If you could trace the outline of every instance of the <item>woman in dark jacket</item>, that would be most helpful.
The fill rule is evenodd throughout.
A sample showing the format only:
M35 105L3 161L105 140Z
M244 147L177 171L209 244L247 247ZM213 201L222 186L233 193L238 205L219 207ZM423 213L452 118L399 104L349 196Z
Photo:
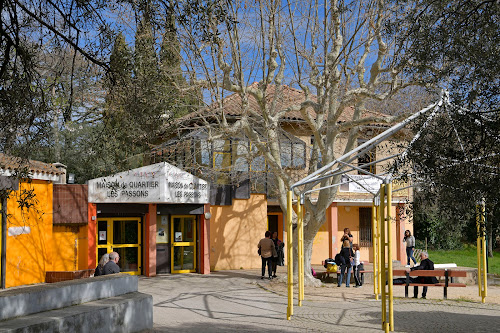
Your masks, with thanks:
M343 243L343 248L341 249L340 256L344 259L341 263L341 272L338 281L338 287L340 287L342 283L344 274L347 267L346 287L351 287L349 286L352 270L352 266L351 261L354 256L352 249L350 246L349 240L345 239Z
M110 254L106 253L101 258L95 270L94 276L98 276L103 275L104 270L104 266L108 261L109 263L109 255Z
M273 243L274 243L277 255L276 257L273 257L272 264L273 278L274 278L278 277L276 276L277 266L283 266L284 258L283 245L282 241L278 239L278 233L274 232L272 236Z

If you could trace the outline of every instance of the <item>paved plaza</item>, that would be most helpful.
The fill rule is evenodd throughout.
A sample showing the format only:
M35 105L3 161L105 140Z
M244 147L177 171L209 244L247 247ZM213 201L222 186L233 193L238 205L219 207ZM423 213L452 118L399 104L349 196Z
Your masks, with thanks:
M330 284L323 287L306 289L305 300L302 307L294 306L294 315L290 321L286 320L286 286L282 278L272 281L260 279L258 270L242 270L213 272L209 275L190 274L162 275L151 278L141 277L139 281L139 291L153 295L154 311L154 332L335 332L348 330L352 332L381 332L381 303L373 298L373 284L366 284L361 288L338 287ZM395 286L394 316L395 332L500 332L500 287L489 287L486 305L480 302L477 286L449 289L449 300L443 301L442 288L429 288L427 299L404 299L404 287Z

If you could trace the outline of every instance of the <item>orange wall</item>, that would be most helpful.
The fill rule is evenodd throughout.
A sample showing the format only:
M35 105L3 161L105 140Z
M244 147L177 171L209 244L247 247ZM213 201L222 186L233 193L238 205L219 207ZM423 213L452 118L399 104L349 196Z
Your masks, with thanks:
M257 253L259 240L263 238L267 227L267 204L264 195L256 194L252 194L250 199L242 200L233 200L233 206L211 206L210 209L212 216L210 224L210 264L211 270L239 269L261 268L261 261L260 257Z
M329 236L328 224L326 221L320 228L314 239L313 244L313 248L311 260L311 264L321 264L323 260L327 259L329 256L329 241L330 237Z
M19 190L14 192L8 200L7 205L8 218L7 219L7 231L12 227L18 227L29 226L31 229L29 234L23 234L15 236L7 236L6 249L7 247L6 260L6 288L11 287L28 284L45 282L45 272L52 269L52 205L53 201L52 192L52 184L47 181L34 180L30 183L22 182L19 187ZM29 193L34 193L34 199L29 201L34 204L32 207L20 209L17 201L20 196L25 196Z
M88 226L86 225L84 226L80 226L78 236L78 270L83 270L88 268Z
M52 270L55 271L70 271L78 269L78 235L79 229L77 226L53 225L53 246L54 252Z
M69 271L74 270L87 269L88 264L87 259L88 243L87 226L81 226L77 225L73 226L69 225L53 225L53 261L51 270L56 271Z
M261 268L261 260L257 253L257 245L267 229L267 204L264 195L252 194L249 200L234 200L232 206L211 206L210 211L212 215L210 226L210 264L211 270L242 269ZM325 259L329 257L329 242L337 242L340 250L340 241L345 227L350 228L355 243L359 243L359 206L337 206L338 231L330 238L327 221L322 225L313 242L312 264L320 264ZM396 206L392 205L391 213L392 217L392 248L394 259L402 260L397 257L398 241L396 234ZM361 252L361 261L372 261L372 248L362 247ZM400 226L412 230L412 226L406 218Z
M354 239L353 243L359 243L359 206L338 206L338 230L335 236L332 240L334 242L338 242L338 247L340 250L340 240L343 235L343 229L349 227ZM328 223L324 223L320 229L314 240L311 264L321 264L323 260L329 257L329 244ZM391 225L392 229L391 246L394 260L406 260L406 255L400 254L399 258L397 253L399 241L396 228L396 206L392 205L391 214L393 221ZM361 253L361 260L371 262L373 254L372 252L372 248L363 247L360 249ZM413 231L413 225L409 223L408 218L403 218L401 222L401 228L402 232L407 229Z

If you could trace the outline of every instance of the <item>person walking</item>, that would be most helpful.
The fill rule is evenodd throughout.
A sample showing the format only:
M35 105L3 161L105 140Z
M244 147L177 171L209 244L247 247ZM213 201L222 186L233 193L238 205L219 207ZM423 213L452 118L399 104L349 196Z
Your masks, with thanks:
M118 253L116 252L111 252L109 255L109 259L108 263L105 264L103 271L103 275L113 274L118 273L120 273L120 268L117 264L120 258Z
M282 241L278 239L278 232L273 232L272 239L273 242L275 247L276 253L277 255L273 257L272 262L272 273L273 273L272 277L275 278L277 277L276 274L278 264L282 263L284 257L283 252L283 245Z
M268 270L268 274L270 281L272 278L272 260L275 255L276 257L276 252L274 242L270 239L271 235L271 231L266 231L265 238L261 239L258 244L259 251L262 261L262 274L261 279L264 279L266 266L267 264Z
M406 242L407 263L406 267L410 267L410 258L414 263L415 266L417 262L413 255L415 247L415 239L413 235L412 236L410 230L406 230L405 233L404 237L403 242Z

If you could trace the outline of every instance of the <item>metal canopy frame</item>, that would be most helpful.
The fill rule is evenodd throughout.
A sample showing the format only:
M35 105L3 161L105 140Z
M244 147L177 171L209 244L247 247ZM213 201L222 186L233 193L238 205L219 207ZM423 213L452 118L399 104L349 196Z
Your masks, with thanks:
M303 240L303 210L304 196L309 193L329 188L340 186L342 182L314 188L321 181L356 170L362 173L383 180L379 190L375 193L367 189L359 182L352 178L347 182L355 182L373 195L372 215L372 225L374 236L373 246L374 260L374 293L377 300L380 292L382 297L382 329L387 332L394 330L393 309L392 257L391 248L391 213L392 193L410 188L419 185L415 183L392 191L392 180L400 177L394 177L398 166L406 157L409 150L420 137L422 132L441 109L443 105L451 105L447 91L442 91L439 100L391 127L385 131L345 154L299 181L290 186L287 196L287 254L288 276L288 296L287 319L290 320L293 313L293 270L292 207L294 190L300 186L305 186L302 191L297 192L298 198L296 205L298 236L298 305L301 306L304 298L304 271ZM359 166L353 165L353 162L415 120L432 110L424 123L403 152L372 162ZM361 168L387 160L397 158L396 163L392 170L381 175L376 175ZM483 303L486 295L486 289L479 291L483 298ZM387 281L387 287L380 281Z

